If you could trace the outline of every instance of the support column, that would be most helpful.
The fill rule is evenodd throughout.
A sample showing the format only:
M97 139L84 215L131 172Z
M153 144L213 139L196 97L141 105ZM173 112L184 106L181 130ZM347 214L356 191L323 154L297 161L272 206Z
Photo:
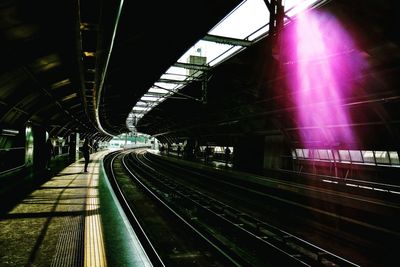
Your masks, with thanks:
M235 143L233 157L233 167L238 170L262 174L267 170L280 169L292 169L293 160L292 160L290 148L285 140L284 135L266 136L259 136L247 135L249 136L240 137Z
M79 157L79 133L73 133L68 137L69 151L69 162L75 162Z
M13 145L13 147L25 147L26 139L26 131L24 126L19 128L18 129L19 134L15 136L15 141ZM17 166L20 166L27 162L25 162L26 153L26 149L18 149L16 154L14 155L16 156L15 161L17 164Z
M264 169L284 169L291 170L292 168L293 161L290 148L287 144L283 135L275 135L273 136L266 136L264 144L264 163L263 165Z
M263 168L264 154L264 137L255 135L247 135L239 138L234 145L233 160L233 167L238 170L249 172L257 173L261 173Z
M45 147L46 139L46 132L44 128L38 126L34 126L32 127L33 137L33 166L35 171L40 171L44 170L45 166L45 160L46 154L45 156L46 150L45 152L46 146Z
M195 159L195 154L196 140L192 139L189 139L184 142L183 153L183 157L186 159L191 160Z

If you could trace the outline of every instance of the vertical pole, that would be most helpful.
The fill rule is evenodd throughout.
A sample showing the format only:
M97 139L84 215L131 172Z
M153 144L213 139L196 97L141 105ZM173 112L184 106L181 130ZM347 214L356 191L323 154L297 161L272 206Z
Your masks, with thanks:
M207 72L205 72L202 79L202 103L205 104L207 103L207 95L208 77Z
M69 139L69 160L71 163L76 161L79 157L79 134L77 133L73 133L68 137Z
M79 159L79 149L80 139L80 135L79 133L75 133L75 149L74 147L75 151L75 158L76 160Z
M33 164L35 171L39 172L44 170L45 164L45 148L46 136L46 132L43 128L38 126L37 126L32 127L32 128L34 144L33 153Z

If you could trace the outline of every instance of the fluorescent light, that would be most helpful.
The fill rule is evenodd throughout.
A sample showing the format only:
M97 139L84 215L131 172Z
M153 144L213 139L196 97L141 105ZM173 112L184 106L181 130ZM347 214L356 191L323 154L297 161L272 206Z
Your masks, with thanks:
M1 135L8 136L15 136L19 134L19 130L11 129L1 129Z

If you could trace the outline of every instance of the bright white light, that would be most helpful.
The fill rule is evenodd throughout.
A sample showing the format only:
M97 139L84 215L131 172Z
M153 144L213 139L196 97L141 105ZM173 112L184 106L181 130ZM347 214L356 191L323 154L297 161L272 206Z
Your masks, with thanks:
M176 88L177 86L177 84L167 83L155 82L157 83L153 83L157 86L162 87L159 89L165 88L170 90Z
M263 0L248 0L243 2L243 4L233 12L220 23L215 26L209 33L215 35L223 36L240 39L243 39L247 37L256 30L268 24L269 20L269 11Z
M141 107L139 107L135 106L135 108L134 106L132 110L135 111L140 111L147 110L147 108Z
M160 97L148 96L142 96L140 100L145 101L157 101L159 98Z
M141 106L147 105L147 103L142 101L138 101L136 105Z
M169 68L166 73L169 74L181 75L186 77L187 75L186 69L178 67L173 66Z
M151 87L148 91L148 93L152 93L163 94L167 94L169 91L155 87Z
M186 79L186 76L181 75L169 74L165 74L160 77L163 79L175 80L182 81Z
M315 0L290 0L285 2L285 11L287 16L292 17L304 11L308 8L313 4L317 2L319 2Z
M207 41L201 40L200 40L181 57L177 62L181 62L186 63L187 62L190 55L197 55L196 49L201 48L202 53L198 56L201 56L206 57L206 62L207 64L225 52L229 49L233 47L232 45L222 44Z

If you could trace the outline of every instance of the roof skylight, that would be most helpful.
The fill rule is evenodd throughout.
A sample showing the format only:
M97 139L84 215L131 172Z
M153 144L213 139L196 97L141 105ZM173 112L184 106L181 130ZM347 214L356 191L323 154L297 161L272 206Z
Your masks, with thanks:
M135 125L141 118L155 106L174 94L180 94L177 92L191 82L201 80L204 76L205 71L216 66L256 42L268 35L270 17L268 8L263 0L245 0L231 12L208 32L207 35L197 42L180 57L174 65L169 68L138 102L133 108L127 119L126 124L131 131L135 131ZM325 2L327 0L282 0L282 3L285 7L285 22L289 18L317 4Z
M212 29L209 34L228 37L240 39L247 39L254 31L267 26L269 22L269 11L263 0L248 0L243 2L225 18Z

